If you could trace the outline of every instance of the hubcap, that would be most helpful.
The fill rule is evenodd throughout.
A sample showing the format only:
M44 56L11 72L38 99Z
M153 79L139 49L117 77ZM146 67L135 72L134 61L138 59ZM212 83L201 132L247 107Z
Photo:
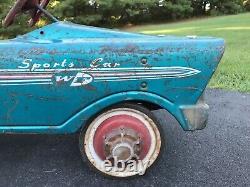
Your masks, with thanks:
M126 161L131 160L134 154L134 151L132 146L126 143L121 143L117 144L113 149L112 152L112 156L113 158L117 158L118 160L122 160ZM108 156L107 159L109 158Z
M140 136L132 129L127 128L123 127L124 128L116 129L105 137L105 155L107 160L114 159L121 160L125 162L130 160L133 159L139 159L140 151L141 147L140 146Z

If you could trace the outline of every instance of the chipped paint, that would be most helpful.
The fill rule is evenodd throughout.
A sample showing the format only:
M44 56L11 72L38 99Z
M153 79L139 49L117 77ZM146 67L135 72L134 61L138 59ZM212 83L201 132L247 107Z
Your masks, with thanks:
M186 119L181 109L182 106L195 106L216 69L224 51L224 43L222 39L198 37L194 39L189 39L185 37L161 37L129 33L92 27L82 26L64 22L57 22L14 39L0 42L0 102L1 106L0 111L0 132L12 132L19 133L23 132L36 133L68 133L75 132L81 128L89 118L110 105L125 101L145 101L159 105L173 114L185 130L193 130L192 121ZM43 31L43 36L39 33Z

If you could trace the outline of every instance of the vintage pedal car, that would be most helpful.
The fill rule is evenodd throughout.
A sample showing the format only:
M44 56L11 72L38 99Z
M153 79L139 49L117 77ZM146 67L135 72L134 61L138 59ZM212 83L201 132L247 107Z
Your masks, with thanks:
M12 8L4 21L4 26L9 26L17 14L23 11L31 11L32 18L29 23L34 26L42 13L53 19L54 23L14 39L0 41L0 133L40 133L63 134L80 132L79 143L82 156L86 160L100 172L115 177L127 177L139 174L154 163L160 153L162 140L162 135L159 129L159 124L150 110L158 108L165 109L175 117L183 129L188 131L199 130L205 127L208 117L208 107L203 98L203 92L216 69L224 52L224 40L210 37L185 37L153 36L116 31L112 30L79 25L67 22L60 22L44 9L50 0L18 0ZM125 169L121 169L123 165Z

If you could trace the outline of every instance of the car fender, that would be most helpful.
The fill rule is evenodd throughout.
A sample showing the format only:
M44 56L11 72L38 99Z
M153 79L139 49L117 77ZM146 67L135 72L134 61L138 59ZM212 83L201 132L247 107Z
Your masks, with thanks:
M67 121L62 125L54 128L59 128L61 132L73 133L77 131L86 125L86 122L94 116L104 110L104 109L116 104L123 102L130 101L145 101L159 106L165 109L171 114L173 115L183 128L184 129L188 129L187 124L183 116L182 112L179 108L178 106L166 99L153 93L137 91L131 91L129 92L123 92L111 95L101 99L93 103L82 110Z

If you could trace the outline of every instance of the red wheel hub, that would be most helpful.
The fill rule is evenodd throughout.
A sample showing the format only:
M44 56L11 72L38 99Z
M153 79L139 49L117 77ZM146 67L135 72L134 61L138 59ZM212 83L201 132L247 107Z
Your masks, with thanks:
M118 155L120 159L125 160L130 158L131 154L135 154L139 157L137 159L143 160L146 156L149 151L151 144L151 137L149 131L143 122L139 119L135 117L128 115L117 115L109 118L102 122L96 130L93 141L93 144L95 151L99 157L103 160L108 159L113 153L113 156Z

